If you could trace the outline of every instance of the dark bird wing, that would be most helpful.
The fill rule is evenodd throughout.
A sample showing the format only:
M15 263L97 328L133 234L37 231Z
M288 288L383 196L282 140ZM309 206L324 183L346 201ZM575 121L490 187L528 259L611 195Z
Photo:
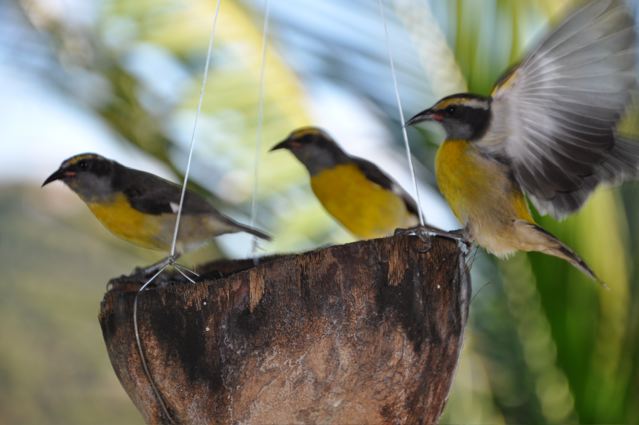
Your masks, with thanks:
M176 213L180 203L181 187L174 183L152 174L138 170L128 168L120 165L122 171L113 174L119 179L113 185L123 192L133 207L143 213L156 215ZM184 214L213 214L222 215L202 197L191 190L186 191L183 209Z
M567 18L517 67L503 77L493 90L492 119L488 133L476 144L483 152L497 156L511 165L514 176L540 212L561 217L579 208L598 184L603 182L614 183L637 175L639 160L639 144L616 137L616 126L626 110L633 92L636 88L636 39L633 17L622 0L595 0L587 3Z
M385 189L390 190L401 198L406 206L407 210L412 214L419 218L418 208L416 203L410 195L396 182L372 162L358 157L351 157L351 159L356 166L361 170L368 179Z
M124 193L133 208L144 213L156 215L163 214L177 214L179 207L182 187L178 185L153 174L129 168L116 163L122 169L114 174L119 179L112 184ZM259 230L235 221L219 212L203 197L191 190L187 190L185 196L182 215L197 215L202 214L211 216L216 220L235 229L249 233L266 240L271 240L270 236Z

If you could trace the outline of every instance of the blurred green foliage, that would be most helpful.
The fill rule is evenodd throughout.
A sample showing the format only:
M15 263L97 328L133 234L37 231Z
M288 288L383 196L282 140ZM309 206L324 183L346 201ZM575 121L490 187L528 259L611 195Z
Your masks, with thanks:
M540 223L581 254L611 288L603 291L564 262L541 255L519 255L500 263L480 251L474 259L474 295L464 351L443 424L637 423L639 416L639 298L637 262L639 258L639 185L629 183L621 189L600 189L581 212L561 223L539 216ZM95 316L102 289L97 283L149 259L137 251L109 241L84 213L66 217L49 213L50 205L36 200L37 194L20 187L0 192L0 221L12 230L1 237L2 265L11 265L9 278L0 287L0 320L3 338L10 334L12 343L0 347L0 423L44 424L141 423L109 368ZM122 143L135 145L180 175L197 98L214 1L148 1L104 0L91 24L81 25L49 12L42 1L16 1L35 30L44 35L55 57L48 78L58 89L100 118ZM494 81L525 52L542 24L556 21L570 1L532 0L456 1L387 0L395 24L406 29L406 43L396 51L404 99L410 107L425 106L456 89L488 94ZM261 35L261 2L223 1L194 167L193 183L217 198L218 205L240 216L248 211L253 165ZM319 65L309 72L375 102L379 119L400 141L392 95L381 89L379 74L388 76L386 56L369 53L367 44L342 37L331 48L337 57L325 59L320 46L337 31L333 26L346 11L362 18L352 26L375 33L381 32L376 6L369 1L333 2L333 6L315 18L325 26L300 26L295 19L276 19L267 68L264 150L294 127L309 123L306 80L289 53L290 33L313 35L316 45L306 43ZM264 156L260 174L259 223L278 236L271 250L300 250L348 238L328 217L308 191L305 172L287 156ZM425 166L432 169L433 133L412 131L411 140ZM169 91L154 76L171 75ZM31 258L47 258L33 268ZM162 67L149 70L148 58Z
M98 304L108 279L130 269L135 262L146 264L150 260L149 256L99 230L84 210L69 210L64 204L74 200L60 191L58 200L53 200L34 187L10 186L0 189L0 222L3 228L0 247L2 253L3 277L0 286L0 395L0 423L8 425L27 424L125 424L142 423L139 415L119 384L111 368L97 321ZM70 263L70 258L83 258Z

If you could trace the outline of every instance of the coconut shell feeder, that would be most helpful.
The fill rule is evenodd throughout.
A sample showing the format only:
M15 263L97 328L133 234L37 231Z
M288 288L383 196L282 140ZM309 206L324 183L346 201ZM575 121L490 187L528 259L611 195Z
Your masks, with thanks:
M137 316L140 344L144 357L143 362L135 338L133 318L134 297L144 282L128 276L113 280L103 300L99 318L111 363L125 390L148 424L268 424L303 423L342 424L430 424L438 422L446 401L460 353L471 291L465 257L455 242L442 238L423 239L413 236L396 236L325 248L303 254L266 257L256 263L252 260L212 262L199 268L200 277L195 285L177 274L165 273L162 278L167 285L146 290L138 297Z

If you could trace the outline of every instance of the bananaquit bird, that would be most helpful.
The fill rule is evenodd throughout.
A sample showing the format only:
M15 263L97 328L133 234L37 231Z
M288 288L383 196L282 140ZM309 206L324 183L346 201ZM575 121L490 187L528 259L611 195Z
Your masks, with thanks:
M595 280L594 272L573 251L534 222L524 196L524 192L540 212L559 218L578 210L599 183L617 183L637 176L639 165L639 143L621 138L617 132L617 124L629 105L632 92L636 89L636 48L633 16L621 0L592 0L572 13L525 58L522 63L508 72L495 86L490 97L462 94L449 96L410 119L408 125L430 120L441 123L448 134L436 157L436 177L441 191L471 238L497 256L506 256L516 251L538 251L564 259Z
M374 164L364 159L347 155L325 131L314 127L304 127L294 131L284 140L270 150L289 149L309 171L312 190L328 212L356 237L367 239L392 235L397 228L413 227L418 224L418 211L416 203L400 186Z
M115 235L136 245L147 248L168 251L171 247L175 223L181 195L181 187L171 182L149 173L129 168L96 154L80 154L65 160L57 171L47 178L43 186L60 179L82 199L100 222ZM187 190L184 199L179 237L177 242L178 252L184 252L199 247L218 235L243 231L264 239L270 239L269 236L258 230L236 222L220 213L202 197L191 190Z

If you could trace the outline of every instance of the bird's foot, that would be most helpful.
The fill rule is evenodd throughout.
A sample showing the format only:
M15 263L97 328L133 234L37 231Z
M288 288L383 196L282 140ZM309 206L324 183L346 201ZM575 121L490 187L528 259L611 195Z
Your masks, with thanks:
M167 256L167 257L149 266L143 268L139 267L135 268L131 276L139 277L147 281L143 286L144 288L154 281L157 285L163 287L169 283L165 281L155 281L166 268L171 267L175 270L191 283L196 283L195 280L199 275L198 273L184 266L177 263L177 261L181 256L180 252L175 254Z
M137 267L133 270L132 275L135 276L142 276L144 277L153 275L159 271L171 266L175 265L181 254L177 252L176 254L170 255L157 262L150 265L146 267Z
M450 231L446 231L427 224L405 229L398 229L394 232L396 236L407 235L413 235L419 237L422 242L428 244L426 251L430 249L431 245L430 238L434 236L449 239L457 242L464 255L468 254L472 245L471 241L466 230L467 229L459 229Z
M473 242L466 228L462 228L454 230L448 232L448 236L445 236L457 241L458 245L464 256L468 256L473 245Z

